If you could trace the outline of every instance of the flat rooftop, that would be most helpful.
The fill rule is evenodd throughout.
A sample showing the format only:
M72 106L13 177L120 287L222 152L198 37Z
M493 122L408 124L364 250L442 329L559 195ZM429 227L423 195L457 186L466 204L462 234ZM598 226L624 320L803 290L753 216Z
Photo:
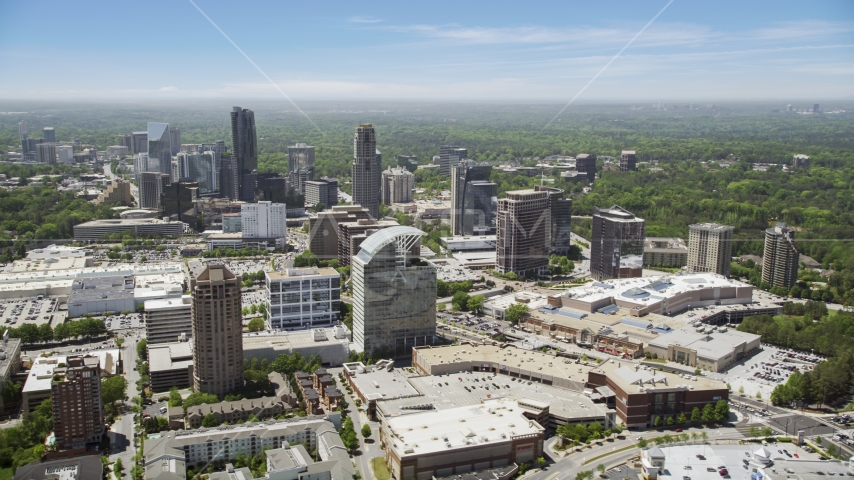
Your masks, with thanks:
M659 447L665 456L665 467L671 473L668 477L677 478L688 475L693 480L721 480L716 467L726 466L732 478L750 478L753 467L763 471L772 479L809 480L824 480L833 476L850 476L847 464L836 461L819 461L816 455L806 453L791 444L787 445L770 445L765 448L773 462L770 468L753 463L745 469L744 460L754 460L755 454L762 446L755 444L751 445L689 445L673 447ZM785 454L779 454L776 450L786 448L792 453L798 452L800 459L789 459ZM714 472L708 472L706 468L715 468ZM705 456L701 460L697 455Z
M98 227L121 226L146 225L161 224L179 224L182 222L150 218L135 218L131 219L100 219L91 221L76 225L76 227Z
M521 291L504 294L489 298L484 303L484 307L502 309L506 309L516 303L520 303L526 305L529 309L537 309L547 305L547 297L543 294Z
M399 370L388 370L383 368L379 368L368 372L359 372L352 376L352 380L356 385L359 391L369 400L395 399L396 398L417 396L421 393L410 384L405 376L401 374Z
M337 333L336 327L328 328L288 331L267 331L247 333L243 333L243 343L244 353L248 350L263 348L281 348L285 349L289 347L295 348L313 346L325 343L349 343L343 330Z
M58 366L59 363L66 363L68 356L54 356L50 357L39 357L35 359L25 383L22 392L36 392L50 390L54 371ZM102 371L108 375L112 375L117 374L117 362L119 358L119 349L109 349L107 350L97 350L80 354L86 356L97 357Z
M609 359L591 369L596 373L602 373L627 393L639 393L639 388L643 387L646 392L657 388L672 389L681 386L690 390L706 390L727 389L726 382L719 380L715 380L701 376L690 376L666 372L637 364L613 359Z
M665 349L671 345L677 345L695 350L700 358L716 359L722 355L730 353L733 349L742 344L756 341L761 336L732 329L726 329L723 333L719 329L711 333L698 332L697 328L689 325L669 332L649 341L650 345ZM700 325L708 331L713 326Z
M191 295L182 295L181 298L176 298L152 300L146 300L144 303L145 311L150 312L162 310L168 310L180 307L184 307L191 306Z
M183 275L183 263L171 262L153 263L138 264L126 263L108 266L90 267L57 271L43 271L12 273L6 273L0 274L0 284L9 283L61 280L91 277L95 278L107 276L133 275L137 277L153 275L163 275L171 273ZM146 280L137 278L138 282Z
M610 297L639 305L646 305L651 300L659 300L671 297L692 290L725 287L739 287L750 288L748 284L709 273L702 274L674 275L651 278L647 277L596 282L590 285L569 289L563 296L587 302L593 302Z
M297 279L309 277L330 276L335 276L340 277L340 275L334 268L326 267L320 268L312 267L310 268L294 268L286 269L285 272L281 272L275 271L265 272L270 280Z
M509 442L516 437L539 434L543 431L543 427L523 416L523 409L514 401L507 399L487 400L481 405L452 408L440 411L429 411L412 415L388 418L387 424L392 435L388 445L402 459L409 456L415 456L475 446Z
M422 396L380 401L376 406L386 415L405 415L415 413L414 406L432 405L435 410L439 410L479 404L492 399L507 399L515 401L535 401L549 405L550 414L561 418L598 420L605 417L607 411L601 404L597 404L580 392L575 392L562 388L534 382L529 386L527 381L513 381L509 376L480 372L466 372L453 374L416 377L409 378L408 382Z
M175 370L189 367L193 363L192 356L192 346L191 342L175 342L171 343L151 345L148 347L149 357L149 368L150 372L155 372Z
M575 362L568 359L536 351L532 351L510 346L502 348L498 345L480 345L474 346L468 342L458 344L418 349L418 354L432 365L437 365L453 363L461 361L482 362L494 362L511 367L531 370L545 376L551 376L583 383L588 381L588 371L594 369L593 365L587 366L580 364L569 364L564 362Z

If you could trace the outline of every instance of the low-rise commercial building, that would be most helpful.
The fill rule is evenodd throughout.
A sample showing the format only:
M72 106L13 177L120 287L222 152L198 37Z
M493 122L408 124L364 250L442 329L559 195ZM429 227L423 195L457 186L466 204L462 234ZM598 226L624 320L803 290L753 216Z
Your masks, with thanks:
M340 312L340 275L334 268L323 268L311 267L286 269L284 273L276 272L265 272L265 285L267 324L270 328L279 330L300 329L331 326L339 320Z
M273 331L248 333L243 335L243 354L246 359L252 359L256 358L260 361L265 359L272 363L280 355L298 353L307 358L312 355L320 357L324 366L335 366L343 364L349 357L349 332L344 326L334 326L336 327L293 331Z
M361 362L344 363L343 373L346 380L364 406L360 407L368 414L369 418L376 418L376 404L378 400L390 400L399 398L422 397L422 394L410 385L399 371L393 369L393 360L381 360L372 365L366 365Z
M185 341L192 333L191 296L183 295L179 298L144 301L144 305L146 324L146 338L148 345Z
M689 418L694 408L702 409L708 404L714 404L720 400L728 400L730 390L724 382L696 376L670 373L613 360L609 360L600 364L588 373L588 386L596 388L605 398L606 404L615 408L619 419L629 428L654 426L657 416L662 424L669 418L675 419L681 412Z
M687 265L688 257L688 247L682 239L678 238L656 237L648 237L644 239L643 258L643 265L669 267L682 267Z
M761 336L722 327L699 324L695 326L687 326L656 337L648 342L647 351L651 354L656 354L658 358L680 363L707 371L714 372L719 372L760 348Z
M630 315L639 317L651 313L670 315L678 313L688 309L712 305L743 305L752 303L753 286L710 273L699 274L677 275L652 278L638 278L595 282L590 286L574 288L562 294L549 296L549 304L556 307L564 307L588 313L598 312L605 313L615 313L621 309L627 310Z
M243 232L229 233L223 233L217 232L207 235L206 239L208 252L220 249L229 249L240 250L246 248L261 250L275 250L278 240L274 238L247 237Z
M148 346L149 366L149 377L151 384L151 390L157 392L165 392L173 387L184 388L193 385L193 369L192 342L161 343Z
M495 251L497 239L496 235L482 235L478 236L464 236L444 237L440 239L442 247L452 252L465 251Z
M150 219L100 219L79 224L74 226L74 240L84 242L95 242L101 240L107 235L130 233L138 237L176 237L184 234L184 223L177 221Z
M518 402L504 399L486 400L481 405L461 407L384 419L380 431L380 439L385 447L385 459L394 478L427 480L437 477L530 462L542 455L544 434L544 428L535 421L525 417Z
M91 455L72 458L65 458L42 462L37 460L17 468L13 480L101 480L104 476L102 459L98 456Z

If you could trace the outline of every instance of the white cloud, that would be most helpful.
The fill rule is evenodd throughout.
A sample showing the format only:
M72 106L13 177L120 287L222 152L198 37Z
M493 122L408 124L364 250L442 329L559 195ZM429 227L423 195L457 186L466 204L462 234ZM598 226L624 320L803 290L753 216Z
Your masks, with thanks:
M179 90L178 87L174 86L164 86L166 87L162 87L158 90L159 92L170 93L176 92Z
M346 19L350 23L369 24L373 24L382 22L382 19L377 18L372 16L356 16Z

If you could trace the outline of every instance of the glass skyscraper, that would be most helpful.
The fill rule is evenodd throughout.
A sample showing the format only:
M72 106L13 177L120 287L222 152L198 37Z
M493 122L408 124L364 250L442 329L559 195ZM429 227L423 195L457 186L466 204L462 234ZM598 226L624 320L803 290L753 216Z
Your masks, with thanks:
M420 251L420 239L425 233L413 227L395 226L383 229L371 235L362 243L360 252L351 259L353 298L353 340L363 351L386 358L391 355L397 358L411 356L413 346L433 345L436 332L436 268L412 253Z
M168 123L161 123L149 122L147 134L148 142L148 171L155 171L172 176L172 156L171 135Z
M232 189L233 199L249 202L255 202L255 197L257 161L257 142L254 111L234 106L231 115L232 137L232 152L236 162L232 165L235 170L236 184Z

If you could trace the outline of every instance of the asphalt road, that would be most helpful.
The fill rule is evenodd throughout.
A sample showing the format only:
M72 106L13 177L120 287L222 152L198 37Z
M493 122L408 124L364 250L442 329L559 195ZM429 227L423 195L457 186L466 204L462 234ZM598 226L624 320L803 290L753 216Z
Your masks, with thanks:
M349 405L349 416L353 421L355 430L360 442L360 447L353 459L356 465L356 469L359 470L362 479L369 480L374 479L370 466L370 460L373 458L383 456L383 452L379 445L379 424L376 422L367 421L363 415L358 412L355 402L355 399L348 394L345 385L341 384L338 374L343 371L340 367L327 369L339 385L341 391ZM370 426L372 433L367 442L361 434L362 425L366 423Z
M124 467L123 478L130 478L130 470L132 466L132 458L135 454L133 443L133 433L134 429L133 414L130 400L123 403L123 414L117 419L108 432L111 442L110 461L114 462L117 458L121 458ZM137 354L136 349L137 337L126 338L122 353L124 370L127 381L127 397L131 400L136 394L136 383L140 376L133 368L136 364Z

